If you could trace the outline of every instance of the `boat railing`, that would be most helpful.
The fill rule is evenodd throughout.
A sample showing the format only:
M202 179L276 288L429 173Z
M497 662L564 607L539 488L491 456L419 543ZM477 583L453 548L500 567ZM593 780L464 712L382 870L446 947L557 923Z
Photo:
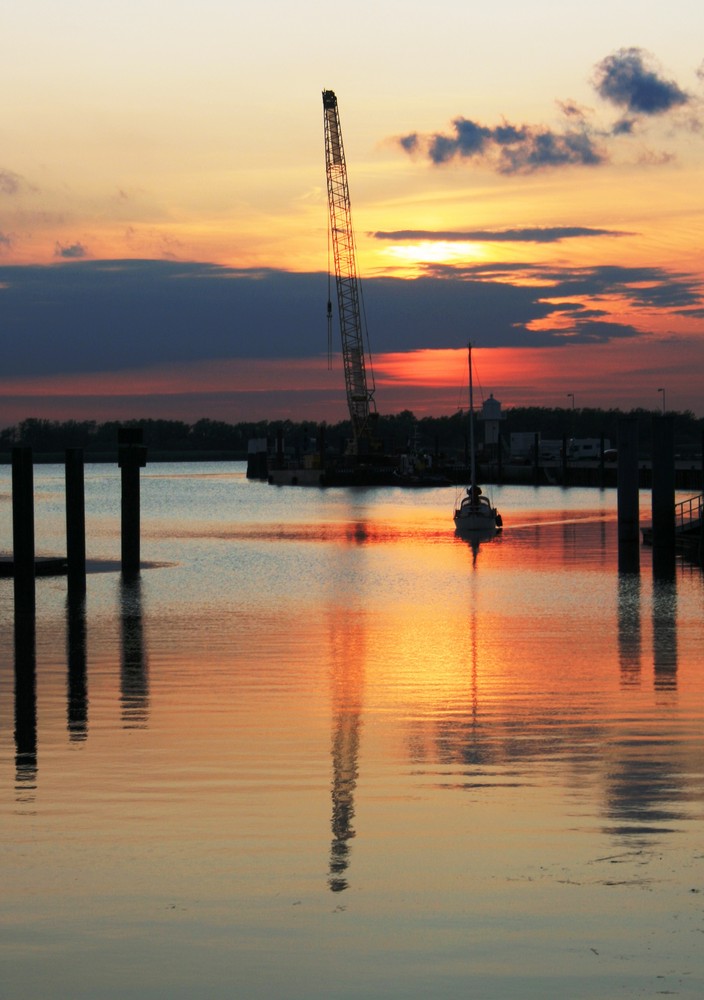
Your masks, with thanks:
M676 531L681 532L689 532L702 525L702 518L704 511L704 494L700 494L680 502L675 505L675 521Z

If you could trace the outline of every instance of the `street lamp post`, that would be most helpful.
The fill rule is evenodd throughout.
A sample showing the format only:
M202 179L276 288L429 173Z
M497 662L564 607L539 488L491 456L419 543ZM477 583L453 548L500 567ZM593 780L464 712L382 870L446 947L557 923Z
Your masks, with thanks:
M563 440L563 482L567 483L567 467L569 463L570 451L574 441L575 431L575 400L574 393L567 393L567 398L570 398L572 402L572 417L570 421L571 441L570 443L566 437Z

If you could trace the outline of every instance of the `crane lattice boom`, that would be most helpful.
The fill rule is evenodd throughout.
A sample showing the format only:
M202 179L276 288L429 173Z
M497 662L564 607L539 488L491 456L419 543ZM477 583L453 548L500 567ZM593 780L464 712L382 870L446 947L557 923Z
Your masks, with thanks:
M370 444L370 415L374 409L374 392L373 381L370 389L367 379L359 282L356 265L354 237L351 219L350 201L343 144L336 95L327 89L323 94L327 187L343 357L347 398L353 432L353 447L356 452L367 450Z

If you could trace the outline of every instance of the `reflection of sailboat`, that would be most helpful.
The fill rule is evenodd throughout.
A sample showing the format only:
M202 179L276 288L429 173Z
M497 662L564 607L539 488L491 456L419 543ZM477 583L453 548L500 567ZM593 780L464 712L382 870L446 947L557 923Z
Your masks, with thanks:
M456 533L462 540L468 544L472 552L472 567L476 569L480 546L483 541L490 541L495 537L496 531L484 531L478 530L462 532L458 530Z
M472 347L471 342L468 346L470 454L470 484L460 503L456 506L453 517L456 531L464 535L477 535L481 537L491 537L502 528L502 517L482 491L477 482L476 469L476 452L475 447L472 360Z

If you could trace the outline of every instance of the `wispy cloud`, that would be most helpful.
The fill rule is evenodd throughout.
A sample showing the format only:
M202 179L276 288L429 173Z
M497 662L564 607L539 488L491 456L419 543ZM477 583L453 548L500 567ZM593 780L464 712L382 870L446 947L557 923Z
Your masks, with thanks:
M630 232L586 227L574 226L570 227L530 227L518 229L496 230L440 231L418 230L378 231L371 234L376 240L410 241L417 240L451 242L508 242L553 243L568 239L587 237L618 237L634 235Z
M607 104L623 111L616 121L603 126L594 123L594 112L570 100L557 100L563 121L555 127L539 124L515 124L505 121L498 125L488 125L460 116L453 119L449 131L429 134L414 132L395 138L398 146L410 155L422 156L437 166L454 161L479 163L503 175L528 174L552 168L579 166L597 167L611 162L609 142L616 137L630 135L637 125L653 117L667 115L692 104L692 97L674 81L666 77L649 54L635 47L621 49L597 63L592 81L597 95ZM697 72L702 75L702 66Z
M14 172L6 169L0 168L0 194L11 196L17 194L21 187L22 183L22 178Z

